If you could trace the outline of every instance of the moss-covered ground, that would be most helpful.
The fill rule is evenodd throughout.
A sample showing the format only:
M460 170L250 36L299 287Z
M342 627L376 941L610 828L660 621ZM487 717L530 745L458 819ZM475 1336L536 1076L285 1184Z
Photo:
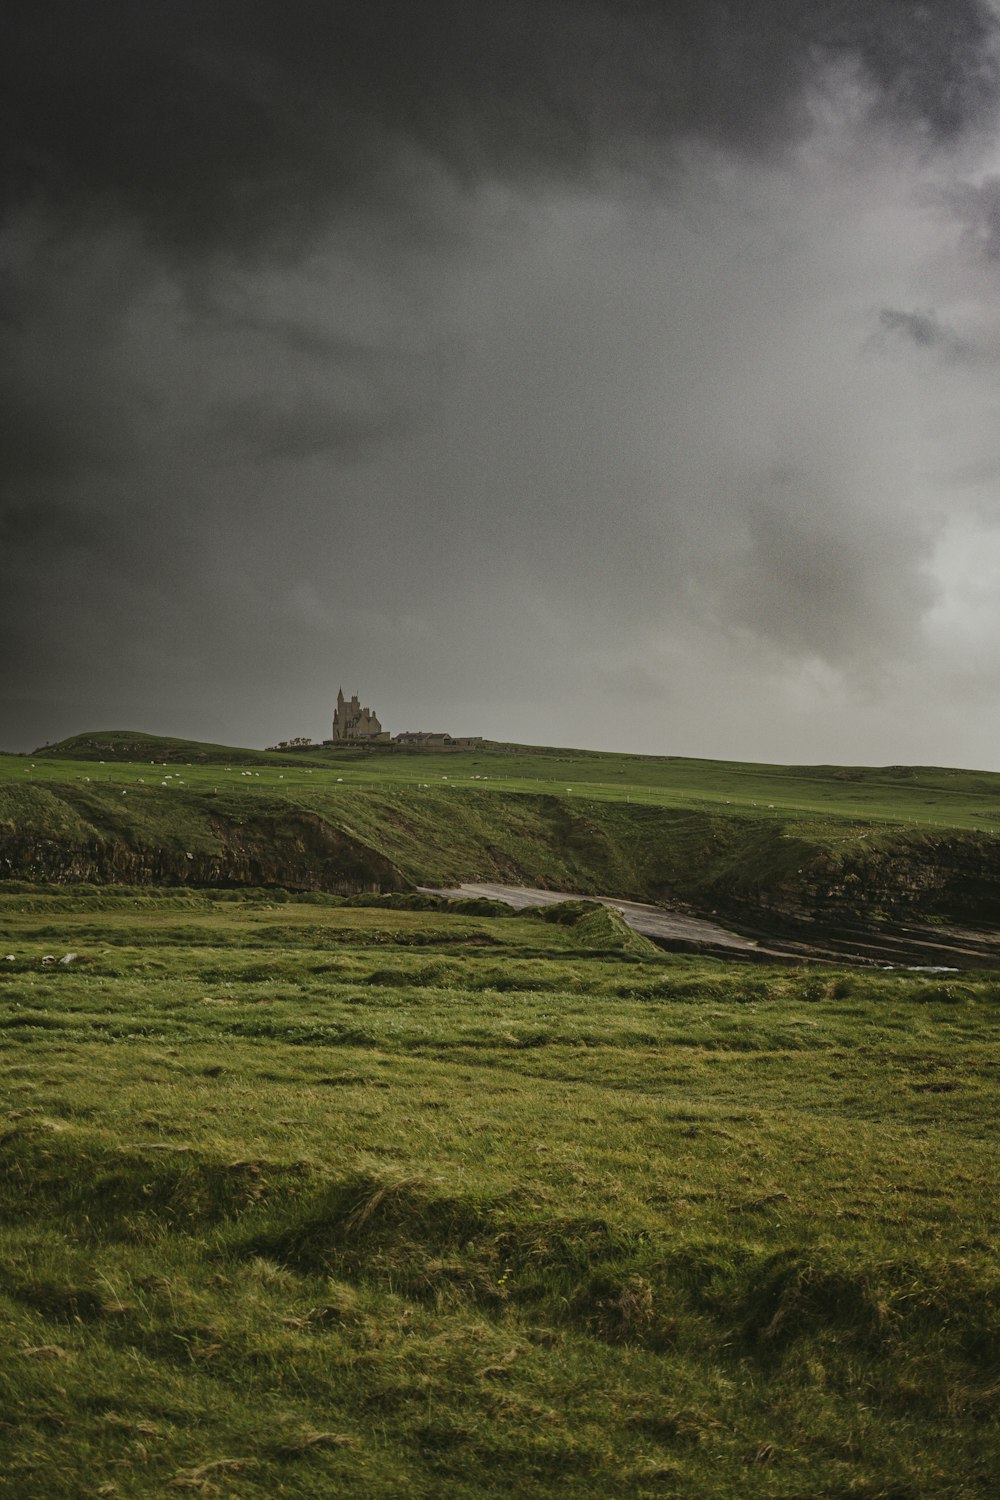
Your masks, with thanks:
M998 1452L997 977L753 968L654 953L608 913L581 906L538 914L422 910L404 899L369 906L256 892L40 891L0 886L0 1345L1 1493L25 1500L196 1495L240 1497L681 1497L685 1500L914 1500L995 1494Z

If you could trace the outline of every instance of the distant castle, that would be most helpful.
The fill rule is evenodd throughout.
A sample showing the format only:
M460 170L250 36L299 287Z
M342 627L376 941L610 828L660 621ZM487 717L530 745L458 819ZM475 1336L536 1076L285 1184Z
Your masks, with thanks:
M368 706L362 706L356 692L346 700L342 688L338 692L332 727L332 738L323 744L334 745L345 743L362 744L390 744L404 748L439 749L474 749L482 744L482 737L456 737L444 733L420 731L408 731L392 737L383 728L376 714Z
M408 731L393 737L383 728L376 714L367 706L363 706L356 692L347 701L341 688L338 692L332 724L332 738L322 741L323 746L380 744L407 749L442 750L471 750L483 745L482 736L454 737L446 733L422 731ZM267 747L275 751L312 749L312 741L307 737L298 737Z
M373 743L389 743L390 734L383 729L375 713L366 706L362 707L358 696L355 692L349 701L345 700L342 688L338 692L337 703L332 722L332 744L347 741Z

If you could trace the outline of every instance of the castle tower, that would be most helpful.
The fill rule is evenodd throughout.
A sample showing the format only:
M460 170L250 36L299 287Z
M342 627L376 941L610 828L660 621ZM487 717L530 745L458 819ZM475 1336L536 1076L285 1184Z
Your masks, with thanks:
M349 701L345 698L342 687L338 691L337 702L332 725L332 742L388 740L389 736L382 729L376 714L367 706L362 706L358 692L353 693Z

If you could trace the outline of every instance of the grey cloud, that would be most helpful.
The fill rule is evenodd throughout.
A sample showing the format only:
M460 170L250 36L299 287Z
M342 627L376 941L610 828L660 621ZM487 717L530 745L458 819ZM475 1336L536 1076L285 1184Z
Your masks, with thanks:
M879 315L880 325L889 333L898 333L908 338L921 347L930 347L942 344L945 340L945 335L933 313L918 313L906 312L894 309L882 309Z
M859 57L877 89L877 112L924 128L932 138L952 139L995 102L997 78L996 14L989 4L909 3L905 0L871 4L824 5L820 38L843 55Z
M991 176L978 183L967 183L956 186L942 196L945 204L964 226L967 242L973 252L990 263L1000 260L1000 177Z
M227 309L218 311L214 320L211 316L204 320L210 324L214 321L219 329L242 334L255 335L269 346L283 349L320 364L366 372L382 357L370 344L287 317L239 314Z
M931 351L951 360L966 361L976 358L977 352L973 345L952 329L942 324L934 311L907 311L891 308L882 308L879 313L880 332L869 339L869 347L884 350L895 345L907 344L926 351Z
M865 668L894 661L912 634L913 623L934 603L934 588L918 566L926 554L926 542L910 519L889 517L874 506L867 513L856 497L850 504L831 491L829 479L794 469L767 475L756 497L741 504L739 515L744 540L735 564L724 573L717 603L722 618L732 626L747 629L792 655Z
M401 430L403 414L388 411L348 412L339 405L310 397L282 401L281 396L256 395L217 404L208 414L201 427L201 436L206 443L208 453L225 459L296 460L331 454L350 461L371 452Z

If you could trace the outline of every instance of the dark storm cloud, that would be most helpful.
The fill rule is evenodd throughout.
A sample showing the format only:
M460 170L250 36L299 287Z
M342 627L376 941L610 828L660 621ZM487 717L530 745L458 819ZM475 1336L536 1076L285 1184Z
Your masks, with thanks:
M29 389L16 383L18 371L1 336L0 349L6 354L8 370L16 380L0 387L0 405L5 431L1 483L8 485L21 480L69 478L92 465L106 463L115 451L115 433L99 400L88 413L86 400L63 400L57 395Z
M861 307L848 332L812 309L852 252L835 178L865 174L869 140L889 152L875 199L904 171L975 137L996 103L995 17L986 0L292 0L0 0L0 76L5 108L0 236L0 421L7 436L0 504L0 638L14 644L11 700L39 738L83 727L86 703L127 705L105 717L183 733L178 706L227 704L199 733L264 738L317 726L252 717L246 703L291 706L340 660L405 692L420 670L480 693L483 660L514 705L551 644L571 655L589 628L587 650L636 682L661 682L636 645L699 626L842 666L864 654L871 635L895 647L928 608L926 539L908 517L900 402L865 418L836 404L877 307L884 345L956 356L951 314L898 311L937 297L881 273L896 252L873 245L863 287L837 283L840 308ZM988 257L1000 247L995 183L949 195L948 209ZM869 405L915 361L867 361ZM851 121L829 159L796 154L833 119ZM31 704L72 703L71 721L39 720Z
M403 210L397 234L418 227L417 207L406 222L407 193L419 186L410 152L438 162L459 179L591 172L611 165L646 166L679 136L697 136L740 152L771 149L805 128L804 95L825 62L855 62L873 91L875 109L944 140L980 116L994 90L990 11L982 0L913 4L906 0L555 0L436 0L423 4L362 0L298 0L291 6L256 0L107 0L84 6L72 0L26 1L5 6L3 32L7 202L45 201L85 219L115 209L137 218L160 243L188 252L217 246L290 252L347 205Z
M907 311L891 308L882 308L879 313L880 332L871 338L870 347L883 350L893 345L910 345L920 350L931 351L951 360L964 361L976 358L975 347L952 329L942 324L934 311Z
M77 507L52 502L12 505L0 508L0 545L8 559L15 553L32 555L44 559L67 551L94 552L101 550L108 540L108 526L106 518L83 512Z

